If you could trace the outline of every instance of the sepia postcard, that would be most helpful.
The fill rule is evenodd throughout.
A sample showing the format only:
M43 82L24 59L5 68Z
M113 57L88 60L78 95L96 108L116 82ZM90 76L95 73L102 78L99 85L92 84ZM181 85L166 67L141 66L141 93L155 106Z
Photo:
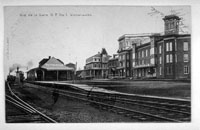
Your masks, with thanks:
M36 124L43 125L48 123L52 129L57 128L61 124L66 126L61 128L66 129L70 125L69 129L85 129L89 128L102 129L104 125L110 125L105 127L107 129L123 129L124 124L126 129L134 129L134 127L141 129L147 129L151 126L156 129L165 128L198 129L197 124L191 126L194 122L194 118L196 114L192 112L195 108L192 102L194 102L193 94L194 88L192 83L193 75L193 64L192 51L195 43L193 39L192 8L191 4L185 5L99 5L75 5L7 5L3 6L4 29L3 36L4 41L3 45L4 49L3 56L3 80L5 100L4 113L3 121L4 119L5 126L15 124L21 129L25 129L20 124L32 125ZM56 126L52 125L56 122ZM141 124L145 124L140 128Z

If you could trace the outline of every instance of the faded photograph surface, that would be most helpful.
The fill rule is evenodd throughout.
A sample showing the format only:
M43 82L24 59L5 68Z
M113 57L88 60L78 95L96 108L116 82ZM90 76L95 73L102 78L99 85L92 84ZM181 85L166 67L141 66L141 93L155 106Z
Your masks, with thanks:
M191 11L190 6L4 6L4 68L5 90L5 119L6 123L109 123L107 122L147 123L151 122L156 123L163 122L161 123L178 122L183 123L191 122Z

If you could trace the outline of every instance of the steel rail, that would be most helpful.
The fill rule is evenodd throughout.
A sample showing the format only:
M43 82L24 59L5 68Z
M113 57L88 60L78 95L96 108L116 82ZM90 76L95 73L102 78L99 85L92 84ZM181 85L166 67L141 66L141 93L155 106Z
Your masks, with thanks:
M191 115L190 114L189 112L175 110L166 108L153 106L147 105L136 103L133 102L137 101L135 102L140 102L139 100L133 100L122 98L124 99L120 98L116 98L116 101L126 103L126 104L137 105L143 106L151 108L160 109L162 110L175 112L180 113ZM63 90L59 90L58 88L58 91L66 93L74 94L84 96L88 96L85 94L75 92L71 92ZM91 97L100 98L97 96L93 96ZM160 105L159 103L155 103L153 104ZM176 105L175 107L182 107L180 106ZM169 106L173 106L174 105L169 104ZM141 102L146 103L147 102L142 101ZM167 106L166 104L165 106Z
M161 107L157 107L143 104L131 102L129 102L117 100L117 101L121 102L132 105L137 105L146 107L158 109L162 110L175 112L180 113L186 114L190 115L190 113L188 112L175 110Z
M132 105L136 105L150 108L161 110L172 112L184 114L191 115L191 113L184 111L180 111L166 108L153 106L149 105L148 105L137 103L132 102L122 101L119 99L115 100L118 101L119 104L120 102L123 103ZM85 94L73 93L74 94L82 95L83 96L87 96ZM100 98L97 96L92 96L92 97L96 98ZM71 92L67 92L68 94L71 93L69 94L73 94ZM62 89L62 93L63 92L66 93L66 92L67 91L63 91ZM57 91L60 91L61 92L60 90Z
M14 104L17 104L21 106L21 107L30 111L32 112L30 113L36 113L36 111L35 111L26 105L22 103L11 97L7 95L5 96L7 97L6 100L7 100L8 97L10 100L11 101L16 103Z
M120 98L116 97L116 101L121 102L128 104L134 105L133 104L147 107L151 108L160 109L162 110L175 112L180 113L186 114L190 115L190 114L189 112L181 111L170 109L165 108L161 107L158 107L147 105L137 103L133 103L136 102L149 103L153 104L160 105L160 103L145 101L137 100L133 100L126 98L128 99L124 98ZM76 92L71 92L66 90L58 89L56 89L60 92L64 92L65 93L78 95L83 96L87 96L87 94L80 93ZM181 107L183 106L168 104L169 105L165 104L165 106L172 106L177 107ZM94 97L94 95L91 97L99 98L99 97L95 95ZM45 88L44 86L43 88ZM162 103L161 105L163 105Z
M151 101L138 100L134 100L126 98L118 98L121 100L132 102L139 102L143 103L154 104L166 106L174 106L178 107L191 108L190 106L184 106L186 105L182 106L184 105L171 104L167 103L169 104L163 103L162 103ZM178 102L178 101L177 100L177 102Z
M126 111L135 113L143 115L148 116L155 118L160 119L167 121L177 122L181 122L181 121L169 118L163 117L156 115L154 115L147 113L142 112L129 109L117 106L104 103L91 100L77 97L77 96L66 95L66 93L60 93L61 95L66 96L77 99L84 101L90 102L91 103L95 103L96 104L105 106L114 108Z
M8 99L5 100L12 104L22 109L26 112L31 113L33 113L32 110L26 108L19 104Z
M167 104L161 103L150 101L135 100L130 99L126 98L120 98L116 97L116 100L119 101L129 101L130 103L133 102L138 102L152 104L160 105L167 106L181 107L184 108L190 108L190 106L185 106L173 104ZM87 96L87 94L80 93L76 92L72 92L60 89L57 90L59 91L66 92L71 94L75 94L83 96ZM98 98L98 96L93 96L96 97Z
M22 103L28 107L32 110L36 112L38 114L45 120L48 122L54 123L58 123L57 122L46 115L42 113L27 103L25 102L16 95L12 90L9 84L7 83L9 90L12 96L13 96Z
M158 107L147 105L137 103L133 103L133 101L136 101L141 102L137 100L139 100L140 99L136 100L133 100L124 98L120 98L118 97L117 96L116 101L121 102L128 104L133 104L147 107L151 108L158 109L166 111L169 111L177 113L181 113L185 114L190 115L190 113L183 111L173 110L161 107ZM83 93L77 92L70 92L69 90L57 89L61 94L61 91L65 95L66 93L74 95L74 96L71 97L77 98L76 94L77 95L81 96L85 96L85 97L89 95ZM100 102L98 102L99 104L104 105L110 106L109 105L111 104L107 104ZM174 120L176 122L181 122L181 121L169 118L169 120L171 121ZM98 95L93 95L90 97L99 98ZM96 94L98 93L105 94L102 92L95 92L92 94ZM95 102L91 100L90 99L90 103L92 101L93 103L97 103L97 102L96 100ZM127 108L122 108L125 109L129 110L134 111L132 110ZM117 107L121 108L123 107L118 106L114 106ZM83 99L88 101L89 101L89 99ZM172 104L169 104L169 106L172 106ZM114 107L112 104L110 107ZM174 104L173 106L177 107L177 105L175 106ZM162 117L167 119L168 119L168 118L164 117ZM35 87L38 88L42 88L40 87ZM47 87L42 87L45 88L49 88ZM116 96L115 94L111 94L111 95L115 95ZM157 105L160 105L158 102ZM180 106L178 105L178 107L182 107ZM50 89L52 89L51 86ZM176 101L179 102L179 100ZM144 101L140 101L142 102L144 102ZM156 104L156 102L153 103ZM108 94L110 93L105 93ZM165 106L167 105L166 103ZM148 114L150 113L145 113ZM62 93L61 95L63 95ZM138 110L137 112L139 112ZM152 115L151 113L150 115ZM153 116L155 116L154 114ZM160 115L159 117L161 117Z

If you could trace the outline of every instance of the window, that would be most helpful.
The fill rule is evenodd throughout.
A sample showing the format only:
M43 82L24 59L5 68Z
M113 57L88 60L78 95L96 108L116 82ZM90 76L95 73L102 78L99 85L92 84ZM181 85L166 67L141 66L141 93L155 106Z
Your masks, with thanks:
M135 66L135 62L133 60L133 68Z
M142 65L144 65L144 60L142 60Z
M162 67L160 67L160 71L159 69L160 72L160 75L162 75Z
M175 54L175 61L177 64L177 54Z
M162 57L160 55L159 62L161 65L162 63Z
M172 51L172 42L170 42L169 45L169 51Z
M127 59L129 59L129 55L127 53Z
M188 54L184 54L184 60L183 58L184 62L188 62L189 61L189 57Z
M128 46L128 41L126 41L126 46Z
M150 51L150 55L154 54L154 48L151 48Z
M177 51L177 44L175 39L175 51Z
M188 66L184 66L184 74L189 74L189 67Z
M129 67L129 62L127 62L127 67Z
M174 27L174 24L172 20L170 24L171 24L171 29L175 28Z
M123 55L123 61L125 59L125 55Z
M129 76L129 70L127 70L127 76Z
M159 47L159 54L161 54L162 48L161 44Z
M166 43L166 51L169 51L168 44L170 43Z
M144 57L144 51L142 51L142 57Z
M151 58L150 62L151 60L151 64L154 64L155 63L155 59L153 58Z
M169 63L169 55L166 55L166 63Z
M146 58L148 55L148 48L146 51Z
M170 56L170 61L168 62L172 63L173 62L173 58L171 53Z
M188 42L184 42L183 45L183 49L184 51L188 51Z
M123 65L123 63L121 61L120 64L121 68Z
M132 53L132 59L135 59L135 53Z

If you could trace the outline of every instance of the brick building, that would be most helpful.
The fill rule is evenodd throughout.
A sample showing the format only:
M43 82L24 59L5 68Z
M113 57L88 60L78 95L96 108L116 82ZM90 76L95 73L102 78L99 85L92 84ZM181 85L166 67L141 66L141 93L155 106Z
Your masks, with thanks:
M191 75L191 56L190 52L191 48L191 39L190 34L179 34L179 23L180 17L173 15L168 15L163 18L165 27L164 31L164 35L158 34L126 34L122 36L118 39L119 43L119 48L118 52L119 56L119 67L116 67L119 71L120 76L126 78L130 77L137 78L152 78L175 79L190 79Z
M120 73L120 76L124 78L131 77L138 77L155 76L155 71L154 73L155 67L155 41L154 39L159 36L159 34L155 34L148 33L144 34L126 34L120 37L118 41L119 41L119 48L118 52L119 56L119 65L118 69Z
M158 61L157 68L157 78L177 79L190 79L191 75L191 49L191 38L190 34L179 34L179 22L180 18L174 15L169 15L171 16L167 16L163 19L165 23L165 33L159 41L157 41L157 48L158 52L157 56Z
M112 59L111 57L108 62L108 78L112 78L110 79L115 78L119 78L119 70L118 72L117 67L119 67L118 55L116 54L114 54Z
M107 78L108 76L108 61L111 56L109 56L105 48L102 48L101 54L100 52L97 54L86 59L85 72L86 73L85 78Z
M118 52L119 58L118 57L119 65L117 68L118 72L119 70L119 75L121 78L132 77L131 71L132 65L131 67L132 54L131 56L132 46L132 39L130 38L133 38L129 35L126 35L126 34L122 36L118 39L119 44L119 48L117 52Z

